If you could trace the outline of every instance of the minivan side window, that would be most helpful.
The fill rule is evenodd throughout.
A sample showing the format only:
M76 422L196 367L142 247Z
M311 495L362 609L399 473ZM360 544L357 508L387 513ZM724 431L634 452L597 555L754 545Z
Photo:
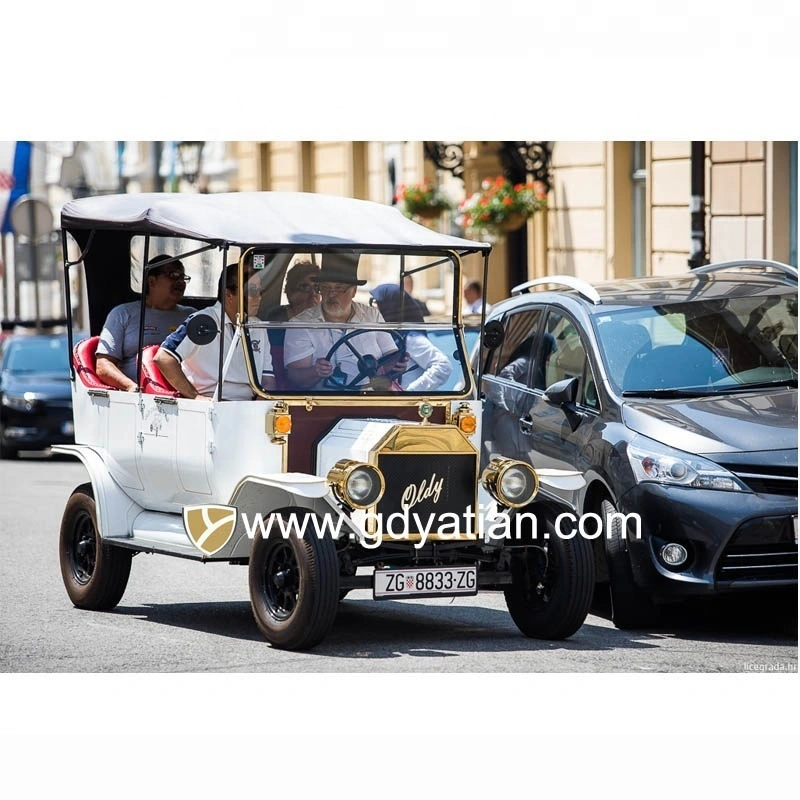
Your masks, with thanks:
M543 315L543 308L528 309L507 315L504 321L505 336L501 346L494 354L486 373L523 384L528 383L528 376L530 372L532 351L534 346Z
M577 403L595 409L599 409L599 403L596 386L586 352L575 324L568 316L551 309L548 314L547 321L541 343L539 360L545 364L545 387L536 386L535 388L545 388L559 381L571 378L579 378L579 385Z

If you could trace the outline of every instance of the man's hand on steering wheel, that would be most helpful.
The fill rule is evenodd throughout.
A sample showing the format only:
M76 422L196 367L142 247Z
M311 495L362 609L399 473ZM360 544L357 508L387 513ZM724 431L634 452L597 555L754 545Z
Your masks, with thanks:
M397 351L378 358L371 354L363 354L352 344L351 339L359 335L373 331L367 330L352 330L339 339L330 349L324 360L332 363L334 354L340 347L345 346L355 357L359 373L351 380L341 379L337 380L337 370L326 378L323 385L327 388L346 389L357 390L364 379L370 380L380 374L395 379L404 373L408 366L408 358L406 353L404 336L395 331L386 331L391 335L398 347Z

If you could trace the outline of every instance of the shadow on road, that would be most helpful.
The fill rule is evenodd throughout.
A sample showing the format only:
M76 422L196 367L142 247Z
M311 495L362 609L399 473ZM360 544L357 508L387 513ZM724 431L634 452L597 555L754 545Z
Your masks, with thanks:
M681 603L659 606L658 618L645 630L668 634L675 638L691 641L724 642L733 643L796 644L798 636L798 594L796 588L768 591L751 591L732 595L686 601ZM598 588L593 601L592 614L611 620L611 606L607 588Z

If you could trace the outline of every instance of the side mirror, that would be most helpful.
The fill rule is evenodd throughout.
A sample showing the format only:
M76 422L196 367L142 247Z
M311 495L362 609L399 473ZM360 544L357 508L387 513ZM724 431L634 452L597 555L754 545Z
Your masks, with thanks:
M210 316L206 314L198 314L191 319L187 326L187 335L191 342L198 345L204 345L212 342L219 332L216 321Z
M575 406L579 382L578 377L573 377L556 382L547 388L544 393L545 399L550 404L560 407L563 411L570 427L573 432L577 429L583 419L583 415Z
M577 396L578 382L578 378L574 377L556 382L547 388L544 393L546 400L553 405L558 406L562 406L574 403Z
M501 345L505 336L505 330L502 324L499 320L491 320L485 324L483 331L483 344L486 349L493 350Z

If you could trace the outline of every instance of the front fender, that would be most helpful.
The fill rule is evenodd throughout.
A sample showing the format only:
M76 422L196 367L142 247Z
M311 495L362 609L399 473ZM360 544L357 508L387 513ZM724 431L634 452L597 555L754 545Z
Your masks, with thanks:
M342 538L354 534L360 538L364 536L347 515L342 514L340 507L332 495L325 479L300 473L287 473L265 476L248 476L242 479L233 491L229 504L236 507L238 512L237 521L226 558L249 558L252 536L261 534L257 522L259 516L265 523L270 514L278 510L290 512L294 509L312 512L321 518L332 517L334 538ZM306 535L314 535L314 529L310 526L306 531Z

